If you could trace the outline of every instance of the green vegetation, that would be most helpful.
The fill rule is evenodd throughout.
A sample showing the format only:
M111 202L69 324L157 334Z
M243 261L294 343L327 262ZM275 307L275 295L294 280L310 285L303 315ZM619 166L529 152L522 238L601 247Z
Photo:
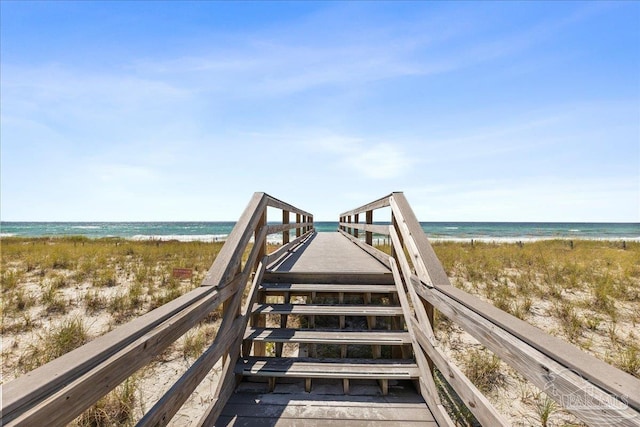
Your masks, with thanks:
M138 391L138 380L135 376L129 378L101 399L92 407L76 419L71 425L79 427L126 426L131 426L135 425L136 394Z
M2 332L8 340L3 355L5 381L51 360L124 322L162 305L199 285L223 243L138 241L74 238L36 239L2 238L1 244ZM618 242L578 241L571 245L565 241L541 241L522 245L508 244L436 242L434 248L453 284L546 331L567 340L624 371L640 378L640 340L635 332L640 322L640 243L627 243L625 248ZM455 324L436 312L436 333L450 349L464 354L457 358L461 368L481 390L491 393L504 382L505 372L496 358L484 350L469 349L469 344L454 341ZM123 425L132 424L132 411L136 404L135 390L139 380L133 379L117 388L74 423L78 425L108 425L108 420L116 420ZM183 337L171 350L188 359L197 358L213 340L220 313L216 312ZM540 425L545 425L556 408L548 398L527 398ZM173 268L190 268L194 273L190 279L173 278ZM470 419L464 408L460 407L460 419ZM341 349L334 347L331 354L339 354ZM356 354L350 345L348 355ZM105 316L109 321L96 320ZM320 316L315 323L323 323Z
M579 241L552 240L519 244L436 242L432 245L452 284L545 331L578 346L583 350L640 379L640 340L636 331L640 322L640 243L577 240ZM437 337L463 371L479 389L498 400L499 395L507 395L513 378L520 378L515 372L504 365L501 369L498 359L484 350L476 350L474 340L466 337L457 325L436 311L435 324ZM533 425L549 426L550 420L568 415L540 390L519 399L532 415L524 417ZM468 423L465 409L453 404L449 412L463 425ZM381 246L381 250L390 253L390 246Z
M29 344L23 356L21 356L18 363L23 372L28 372L84 344L88 339L88 332L85 323L79 318L65 319L59 326L55 327L39 336L36 342Z
M500 365L501 363L499 358L487 351L483 349L472 348L466 352L464 359L464 373L474 384L481 392L486 393L492 392L505 384L505 377Z

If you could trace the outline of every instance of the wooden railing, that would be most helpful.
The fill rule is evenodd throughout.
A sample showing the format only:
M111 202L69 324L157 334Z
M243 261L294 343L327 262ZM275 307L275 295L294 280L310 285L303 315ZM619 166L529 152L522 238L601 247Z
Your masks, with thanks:
M443 352L433 332L433 310L437 310L462 328L532 383L544 391L554 400L589 425L613 426L640 426L640 381L561 340L549 335L521 320L451 285L448 278L403 193L393 193L380 199L340 215L340 231L391 269L396 280L406 292L404 298L411 301L412 310L405 314L408 329L412 338L416 360L421 370L420 391L440 424L448 426L451 422L439 399L432 373L433 366L437 369L480 423L487 426L508 425L506 420L451 360ZM392 257L372 247L372 233L384 234L391 238ZM391 225L374 224L373 214L376 209L391 207ZM364 240L358 231L365 231ZM365 222L359 221L364 214Z
M283 254L308 236L313 231L313 215L263 193L255 193L206 275L200 287L100 337L77 349L2 386L2 409L0 426L54 426L67 424L162 352L219 306L225 304L224 316L214 341L183 375L145 415L139 422L140 426L164 425L168 423L215 364L222 358L224 363L223 372L228 372L239 355L243 335L247 322L247 301L243 310L240 306L247 285L256 286L267 263ZM202 422L215 418L233 390L233 375L223 375L215 393L214 400L203 417ZM266 253L266 236L274 233L282 233L283 245L271 255ZM282 224L274 225L267 223L267 207L282 209ZM242 257L251 246L247 261L243 264ZM295 239L290 241L290 230L295 230ZM290 214L295 214L296 222L290 222Z

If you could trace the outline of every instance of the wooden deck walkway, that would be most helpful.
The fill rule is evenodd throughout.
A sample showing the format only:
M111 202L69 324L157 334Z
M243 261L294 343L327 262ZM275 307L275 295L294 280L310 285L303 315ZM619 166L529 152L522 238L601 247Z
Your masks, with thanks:
M413 359L391 359L392 352L388 351L384 359L382 348L407 348L411 340L407 331L390 329L402 325L403 310L399 305L391 270L339 232L311 234L298 246L267 266L258 289L258 300L253 307L253 317L244 337L244 354L237 362L235 373L245 378L230 398L216 422L215 426L379 426L386 425L437 426L426 403L411 383L421 375ZM254 345L266 342L276 343L275 357L259 357L265 348ZM265 314L280 316L278 327L265 328ZM290 314L302 317L303 328L287 327ZM294 354L283 355L283 344L294 344Z
M640 380L457 288L453 287L403 193L396 192L339 215L339 233L315 233L313 215L264 193L255 193L202 281L201 286L12 381L1 385L0 425L8 427L65 426L142 369L222 307L222 320L215 336L200 355L144 414L136 427L167 426L215 366L222 365L218 381L200 415L199 426L453 426L457 423L504 427L510 424L444 351L433 330L435 311L469 334L518 373L588 425L640 427ZM386 236L391 245L391 257L373 247L373 233ZM267 236L282 233L283 246L268 254ZM281 223L267 216L280 209ZM374 221L374 211L392 215Z

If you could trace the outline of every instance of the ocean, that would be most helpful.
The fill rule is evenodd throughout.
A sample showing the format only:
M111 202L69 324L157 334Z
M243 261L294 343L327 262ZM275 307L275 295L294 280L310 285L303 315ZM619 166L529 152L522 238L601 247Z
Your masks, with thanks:
M640 241L640 223L563 223L457 222L421 222L423 230L431 240L471 241L469 240L505 242L528 241L547 239L583 239ZM233 228L236 222L0 222L0 237L16 236L26 237L85 236L89 238L99 238L116 237L137 240L155 239L160 240L201 241L224 241ZM317 232L335 231L338 227L338 222L315 222ZM281 241L281 235L272 235L269 240L275 242Z

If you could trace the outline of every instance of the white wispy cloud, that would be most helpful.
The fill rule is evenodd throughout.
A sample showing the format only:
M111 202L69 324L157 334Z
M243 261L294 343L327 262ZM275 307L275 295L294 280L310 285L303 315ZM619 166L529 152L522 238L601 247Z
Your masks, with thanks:
M355 172L357 176L378 180L389 179L399 177L409 172L416 163L415 159L406 154L402 145L383 142L372 142L361 138L331 135L314 137L304 143L313 151L323 152L335 157L333 163L344 170Z
M635 177L629 176L589 178L540 175L535 177L481 180L475 181L468 180L444 185L411 187L405 191L420 220L500 221L565 221L569 222L614 221L640 221L640 185Z

